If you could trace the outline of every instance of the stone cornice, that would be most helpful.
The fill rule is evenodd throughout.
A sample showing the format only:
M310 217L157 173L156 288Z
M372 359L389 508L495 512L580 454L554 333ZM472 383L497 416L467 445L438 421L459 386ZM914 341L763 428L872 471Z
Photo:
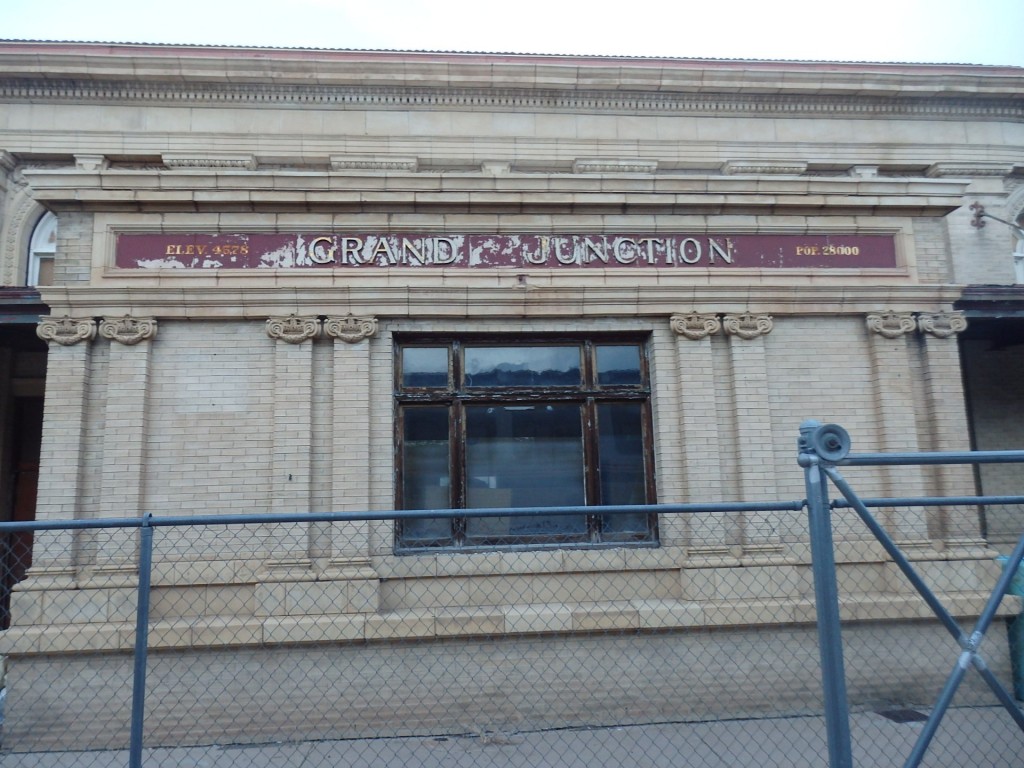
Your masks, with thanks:
M553 213L576 213L579 204L624 210L630 206L691 214L711 214L730 211L736 205L755 206L767 213L777 210L805 213L827 209L833 214L844 211L876 213L887 208L905 215L944 215L960 207L969 179L818 177L766 176L753 188L747 178L731 176L657 174L639 178L627 175L605 178L598 190L586 174L518 174L392 173L386 177L369 175L347 178L342 188L328 171L236 171L218 174L215 169L190 168L171 171L147 170L123 170L88 173L67 169L25 169L34 200L75 209L158 210L173 203L210 208L229 203L236 212L241 204L253 211L288 208L308 209L329 206L331 210L378 210L385 197L390 210L454 207L462 211L478 203L492 207L499 203L507 213L515 213L521 207L546 207ZM558 195L549 204L545 196Z
M950 64L905 64L853 62L774 61L563 55L301 49L24 41L0 41L0 76L38 78L42 72L50 79L84 82L129 80L149 84L160 82L217 83L229 78L234 83L334 84L456 86L516 87L614 90L777 93L781 92L876 94L899 93L927 96L947 94L1020 94L1024 77L1023 68Z
M686 276L654 286L593 285L585 287L568 282L521 291L512 275L505 286L495 284L493 278L482 279L471 285L428 284L421 287L381 284L325 286L322 275L310 275L306 286L291 276L285 289L270 274L264 287L251 287L251 282L232 286L230 279L215 286L185 281L158 287L40 287L42 298L55 316L68 314L76 317L123 316L129 307L134 315L166 319L247 319L265 322L268 317L303 316L405 318L455 319L497 317L619 317L648 317L659 326L682 305L699 312L741 315L754 305L764 315L864 316L888 305L896 312L933 313L948 311L960 295L959 286L826 286L810 284L787 286L754 286L740 279L734 285L696 286Z
M936 94L901 95L898 88L889 96L844 92L823 95L820 88L812 93L794 85L791 92L779 93L780 82L772 82L772 93L743 93L696 84L682 89L630 90L570 87L498 87L494 80L472 87L406 86L383 84L378 86L287 84L264 82L163 82L157 81L12 78L0 76L0 101L44 101L115 104L220 104L265 108L273 103L317 107L430 109L486 109L494 111L559 110L639 114L726 114L921 117L1024 120L1024 106L1014 95L995 92L990 96L936 87ZM1018 76L1019 87L1024 89L1024 76Z

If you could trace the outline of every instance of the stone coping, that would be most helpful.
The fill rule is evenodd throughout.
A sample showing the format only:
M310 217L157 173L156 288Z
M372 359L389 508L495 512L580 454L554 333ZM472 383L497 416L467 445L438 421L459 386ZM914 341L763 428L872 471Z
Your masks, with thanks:
M951 64L900 64L643 58L526 54L285 49L200 46L7 41L0 43L0 73L7 76L35 75L42 69L53 79L70 78L85 81L124 78L146 82L165 80L216 82L228 78L233 84L270 81L282 84L373 84L387 86L414 84L420 87L549 87L652 91L759 92L770 86L769 97L780 92L822 94L884 95L901 94L919 96L1020 93L1024 79L1023 68Z
M284 644L349 643L397 640L427 640L450 637L504 636L616 631L647 631L693 628L758 627L814 623L816 614L813 599L779 599L775 600L721 601L643 600L588 603L556 603L405 610L374 614L253 617L214 617L152 622L149 631L149 649L237 647ZM0 634L0 653L8 656L132 650L135 636L134 621L74 625L13 627ZM917 595L848 595L840 600L842 617L847 621L897 621L935 618L929 609ZM990 596L979 592L960 592L937 595L953 616L967 618L978 616ZM1021 600L1007 596L1000 607L1000 617L1018 613Z
M184 277L173 271L117 277L129 286L49 287L39 289L52 316L94 317L151 316L167 319L251 320L265 322L268 316L294 314L324 316L355 314L398 319L450 319L508 317L647 317L660 322L679 312L727 313L756 311L781 315L832 316L864 314L885 310L899 312L948 311L959 296L960 287L909 284L884 284L878 276L846 277L858 284L824 284L822 277L766 275L755 270L715 279L694 274L646 275L623 269L606 276L604 270L560 276L526 270L489 271L475 275L442 270L428 284L402 285L404 273L369 270L353 278L324 271L268 270L266 274L214 275L203 273ZM525 275L526 289L518 276Z

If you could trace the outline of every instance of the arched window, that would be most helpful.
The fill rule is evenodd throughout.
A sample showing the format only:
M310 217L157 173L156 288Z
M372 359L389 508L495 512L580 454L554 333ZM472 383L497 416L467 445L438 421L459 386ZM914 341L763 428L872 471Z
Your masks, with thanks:
M45 285L51 285L53 281L53 268L56 249L57 225L57 217L52 213L47 212L39 221L34 228L29 249L26 282L28 286Z

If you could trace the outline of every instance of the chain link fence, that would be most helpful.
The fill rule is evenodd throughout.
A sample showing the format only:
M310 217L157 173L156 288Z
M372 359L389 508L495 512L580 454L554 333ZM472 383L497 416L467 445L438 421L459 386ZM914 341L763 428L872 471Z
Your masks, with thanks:
M364 516L190 518L36 526L31 548L8 536L7 579L11 627L0 634L5 663L1 766L260 766L821 766L830 763L813 576L804 503L654 507L663 526L674 516L685 519L689 550L610 548L598 555L567 549L393 557L406 571L381 579L373 562L337 564L321 544L352 550L365 545ZM892 558L839 507L832 528L843 535L835 549L854 766L902 765L962 649L904 579ZM1024 743L1021 730L977 675L966 676L921 765L1019 765ZM1002 571L989 550L976 542L958 552L920 548L909 555L954 615L978 616ZM1020 610L1017 600L1007 599L982 648L991 672L1013 691L1012 646L1003 622ZM735 530L742 516L762 538L721 548L721 531ZM284 543L307 556L268 568L268 552ZM886 512L888 523L908 526L921 515L918 507L892 508Z

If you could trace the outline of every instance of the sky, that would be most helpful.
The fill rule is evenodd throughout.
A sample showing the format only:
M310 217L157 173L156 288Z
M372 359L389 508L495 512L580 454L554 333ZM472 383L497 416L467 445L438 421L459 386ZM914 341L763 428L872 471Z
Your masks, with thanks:
M461 51L738 59L952 63L1024 66L1024 0L655 0L505 0L209 0L87 0L0 0L0 39L158 43L307 48Z

